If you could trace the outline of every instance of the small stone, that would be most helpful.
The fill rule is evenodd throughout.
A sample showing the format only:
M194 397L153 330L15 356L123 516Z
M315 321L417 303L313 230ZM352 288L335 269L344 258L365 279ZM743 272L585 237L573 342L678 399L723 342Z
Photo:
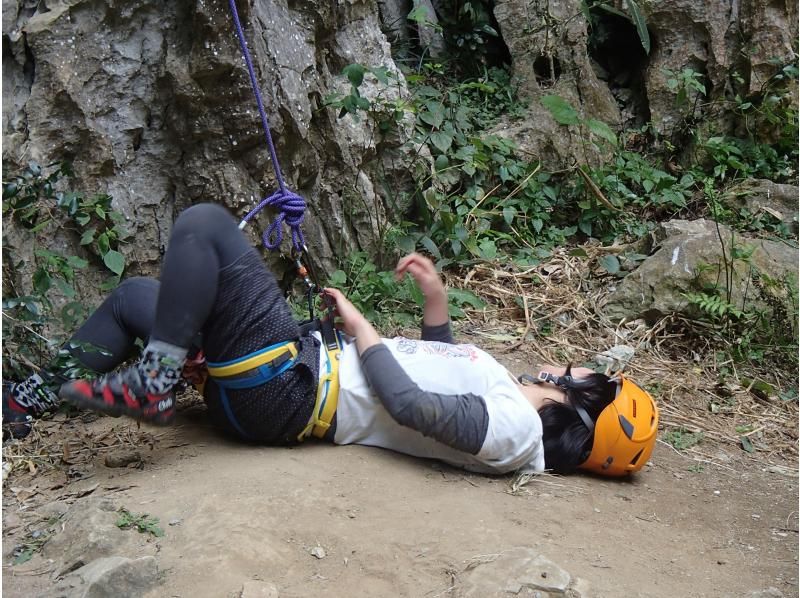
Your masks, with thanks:
M248 581L243 584L239 598L278 598L279 594L276 586L272 583L260 581Z
M181 524L182 520L178 518L173 518L175 519L171 519L168 523L169 526L176 526L180 524Z
M310 554L316 558L318 559L322 559L326 557L326 553L324 549L321 546L317 545L310 550Z
M719 565L723 565L727 563L727 561L723 560L717 560L717 564Z
M722 493L718 490L714 490L716 491L713 491L713 494L717 496L718 496Z

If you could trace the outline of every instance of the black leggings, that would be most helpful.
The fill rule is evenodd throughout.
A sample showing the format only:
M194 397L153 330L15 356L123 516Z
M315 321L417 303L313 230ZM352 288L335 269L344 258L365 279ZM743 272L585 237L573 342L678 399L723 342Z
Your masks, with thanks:
M155 279L136 277L124 280L88 319L74 335L73 340L103 349L105 353L78 348L72 351L85 366L99 372L110 371L135 353L135 340L158 340L188 349L207 321L216 300L220 271L233 264L244 255L254 251L240 232L234 219L223 207L213 204L199 204L184 211L175 222L162 270L160 283ZM264 273L254 272L254 277Z
M296 366L264 385L251 389L228 392L224 398L212 379L205 386L205 396L212 418L235 435L252 441L283 444L293 442L307 423L313 410L318 372L319 349L315 339L301 338L299 328L274 278L255 249L250 246L230 213L216 204L200 204L183 211L174 225L161 274L161 281L140 277L128 279L121 283L75 334L72 339L103 349L108 355L89 349L77 348L72 351L85 366L100 372L110 371L135 353L135 339L158 340L189 349L198 334L202 332L202 347L209 361L222 362L238 358L275 343L298 340L299 355Z

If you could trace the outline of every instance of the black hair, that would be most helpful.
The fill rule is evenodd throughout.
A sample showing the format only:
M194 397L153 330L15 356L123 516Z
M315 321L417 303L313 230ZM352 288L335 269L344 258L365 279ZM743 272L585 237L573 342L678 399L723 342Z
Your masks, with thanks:
M595 423L601 412L614 400L616 392L616 383L605 375L596 373L579 379L571 378L571 363L562 378L559 388L565 392L566 400L563 404L549 399L539 411L543 426L543 440L546 469L562 474L572 473L590 454L594 438L594 431L587 428L574 407L581 406Z

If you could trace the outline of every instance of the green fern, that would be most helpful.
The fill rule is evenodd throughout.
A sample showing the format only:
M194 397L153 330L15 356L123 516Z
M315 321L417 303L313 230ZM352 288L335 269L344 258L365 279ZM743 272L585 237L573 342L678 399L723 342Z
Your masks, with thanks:
M745 315L743 311L739 309L719 295L702 292L698 293L690 292L683 295L691 304L695 305L705 314L716 320L727 319L732 319L739 320Z

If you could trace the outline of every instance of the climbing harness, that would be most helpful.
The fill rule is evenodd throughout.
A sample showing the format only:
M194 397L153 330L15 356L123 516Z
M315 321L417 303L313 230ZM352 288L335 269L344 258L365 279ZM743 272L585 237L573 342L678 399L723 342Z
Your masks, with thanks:
M294 366L298 353L297 343L291 342L285 342L273 345L236 359L224 362L208 362L208 374L218 386L220 402L229 421L240 435L245 438L249 438L248 434L244 431L234 414L226 391L248 389L263 385Z
M312 417L305 429L297 436L300 442L311 434L318 438L323 438L330 428L338 405L339 379L339 365L343 344L340 332L335 329L331 319L321 320L316 319L304 326L303 330L318 330L321 334L326 357L325 374L321 373Z
M281 171L252 62L236 6L235 0L228 0L240 46L247 67L279 189L261 202L243 218L239 225L240 230L266 206L274 206L280 213L261 236L265 249L278 250L283 240L282 224L286 222L292 234L292 256L298 275L306 285L309 319L302 325L301 332L307 334L315 330L321 333L325 350L326 372L320 375L313 412L308 424L296 439L300 442L311 435L322 439L331 426L337 408L339 383L338 378L340 353L343 346L341 336L333 327L332 305L327 303L328 317L324 321L314 317L314 294L321 290L306 247L301 227L306 207L304 199L287 188ZM228 396L228 391L254 388L263 385L295 366L299 350L297 341L278 343L227 362L208 362L208 374L218 386L220 402L230 423L243 438L250 438L235 417Z

